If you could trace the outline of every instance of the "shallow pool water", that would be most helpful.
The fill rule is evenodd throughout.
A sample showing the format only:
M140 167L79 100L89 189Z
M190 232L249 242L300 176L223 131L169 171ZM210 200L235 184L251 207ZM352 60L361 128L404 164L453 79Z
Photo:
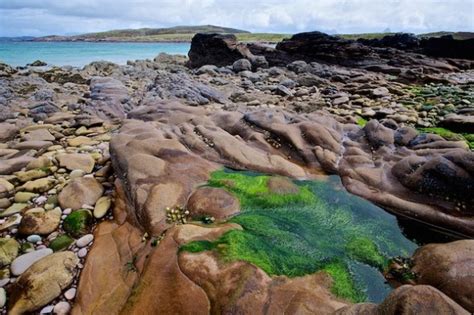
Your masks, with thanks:
M337 176L331 176L319 181L291 181L281 178L277 181L283 190L271 190L269 183L272 177L255 173L224 170L213 173L208 185L223 188L236 195L241 202L241 213L230 220L243 226L243 231L230 231L215 242L194 242L186 245L181 249L193 252L205 250L214 250L219 252L221 258L228 261L243 260L255 264L271 275L301 276L323 270L329 273L334 279L333 294L356 302L365 301L380 302L391 290L381 273L392 256L410 256L417 247L415 243L405 237L400 230L396 218L382 209L363 199L349 193L344 189Z

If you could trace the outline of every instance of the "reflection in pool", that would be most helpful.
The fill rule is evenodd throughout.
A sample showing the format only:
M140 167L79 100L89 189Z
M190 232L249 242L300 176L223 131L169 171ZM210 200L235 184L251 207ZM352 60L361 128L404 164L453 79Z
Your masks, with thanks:
M349 193L344 189L337 176L331 176L324 180L312 181L291 181L285 178L265 175L249 172L238 172L225 169L213 173L207 185L223 188L237 196L241 203L241 213L229 220L241 225L244 229L230 231L214 242L198 241L183 245L182 250L193 252L208 250L218 251L221 258L227 261L243 260L255 264L270 275L300 276L324 270L330 274L334 281L332 290L335 295L357 302L364 301L381 302L390 290L381 272L386 266L390 258L396 256L410 256L417 246L401 233L395 217L369 202Z

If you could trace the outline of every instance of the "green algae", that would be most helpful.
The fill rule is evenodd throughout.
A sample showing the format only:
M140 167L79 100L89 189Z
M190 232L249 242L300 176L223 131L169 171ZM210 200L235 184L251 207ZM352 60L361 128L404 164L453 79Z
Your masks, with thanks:
M368 121L365 119L361 117L358 117L357 121L357 125L358 125L363 128L367 123Z
M354 302L381 299L367 294L373 282L377 282L381 286L385 285L381 271L386 265L390 257L410 255L417 246L402 235L394 217L361 198L348 194L342 187L337 177L332 177L327 181L294 181L299 189L293 193L280 194L271 191L268 187L269 176L246 172L237 172L222 170L213 173L209 182L210 186L223 188L237 196L241 202L242 212L229 220L242 226L243 230L231 230L214 242L204 241L195 241L182 246L180 250L194 253L210 250L216 251L222 260L229 262L242 260L254 264L270 275L301 276L325 270L333 279L332 292L338 296ZM355 279L353 269L354 263L368 265L367 275Z
M93 217L91 211L86 209L80 209L75 211L74 211L65 218L63 224L63 229L70 235L74 237L79 237L85 234L89 233L90 227L92 223Z
M74 242L74 239L67 235L61 235L59 236L50 242L49 247L50 248L55 252L57 252L65 250Z

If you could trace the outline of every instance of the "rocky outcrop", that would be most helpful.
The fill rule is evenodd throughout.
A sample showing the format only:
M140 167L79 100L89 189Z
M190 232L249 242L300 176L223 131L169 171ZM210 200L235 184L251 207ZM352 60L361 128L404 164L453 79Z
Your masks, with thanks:
M191 48L188 54L189 58L189 66L193 68L198 68L202 66L211 64L218 66L224 66L231 65L236 61L243 58L251 59L253 56L246 46L247 45L238 43L234 34L208 34L198 33L193 38L191 44Z
M450 58L470 59L473 60L474 58L474 39L458 40L454 39L452 35L448 35L440 37L433 37L421 40L420 45L423 53L430 56Z
M171 103L158 105L130 113L130 118L158 121L152 122L128 121L112 142L112 155L117 173L123 182L127 185L128 199L139 222L157 234L165 229L165 207L183 206L190 195L194 186L208 178L208 173L221 165L237 169L251 170L300 178L310 177L313 172L324 171L339 174L348 190L402 215L420 220L463 235L474 235L472 188L473 184L473 155L462 142L447 142L441 138L428 138L415 132L406 133L403 141L396 137L398 126L387 127L374 120L361 129L355 125L343 124L324 114L298 115L279 110L251 111L244 114L222 111L209 114L204 110L187 108L177 104ZM160 194L166 198L157 198Z

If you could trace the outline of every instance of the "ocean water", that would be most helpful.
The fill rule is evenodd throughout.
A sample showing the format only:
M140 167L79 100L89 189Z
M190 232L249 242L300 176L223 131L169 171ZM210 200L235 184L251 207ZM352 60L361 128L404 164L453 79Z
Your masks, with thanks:
M81 67L93 61L105 60L119 64L126 64L127 60L148 59L152 59L160 53L176 54L187 55L190 47L190 43L129 43L81 42L0 42L0 61L13 66L24 66L37 60L41 60L51 65L61 66L68 65Z

